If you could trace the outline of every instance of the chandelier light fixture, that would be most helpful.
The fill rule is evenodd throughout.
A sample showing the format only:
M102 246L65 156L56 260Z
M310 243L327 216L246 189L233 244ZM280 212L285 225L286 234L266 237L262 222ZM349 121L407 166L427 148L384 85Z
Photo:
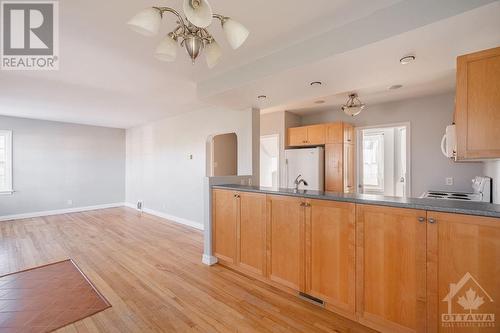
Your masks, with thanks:
M365 107L366 105L361 102L356 93L352 93L351 95L350 93L347 103L342 106L342 108L343 112L349 116L353 116L352 117L356 116L361 113L361 112Z
M185 20L178 11L169 7L154 7L145 9L136 14L128 23L131 29L145 36L154 36L158 34L161 26L161 23L164 13L171 13L177 17L177 27L164 38L155 50L155 57L160 60L170 62L176 59L179 42L181 46L185 48L189 56L194 64L199 55L204 51L207 64L210 69L215 66L222 55L222 51L220 46L207 30L214 18L220 21L227 40L233 49L238 49L246 40L250 32L241 24L228 17L213 13L210 4L205 0L184 0L183 9Z

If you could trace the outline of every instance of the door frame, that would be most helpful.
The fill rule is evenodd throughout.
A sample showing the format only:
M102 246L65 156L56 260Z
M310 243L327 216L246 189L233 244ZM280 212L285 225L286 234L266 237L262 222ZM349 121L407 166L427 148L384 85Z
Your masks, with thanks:
M355 127L356 147L356 164L355 168L356 176L356 193L359 193L362 177L361 172L360 161L362 161L362 156L363 150L361 149L362 139L362 131L368 129L386 128L397 127L406 127L407 132L406 135L406 147L407 177L406 182L405 193L406 197L410 197L412 192L411 191L412 176L411 161L411 122L399 122L401 123L396 123Z
M262 135L260 136L259 141L259 153L260 155L260 150L261 140L267 138L276 138L277 140L277 153L278 151L277 158L278 165L277 168L277 186L279 189L281 182L281 178L280 180L281 172L281 152L280 150L281 146L280 139L280 134L275 133L277 134ZM259 169L260 171L260 166L261 160L259 157ZM259 184L260 186L260 181Z

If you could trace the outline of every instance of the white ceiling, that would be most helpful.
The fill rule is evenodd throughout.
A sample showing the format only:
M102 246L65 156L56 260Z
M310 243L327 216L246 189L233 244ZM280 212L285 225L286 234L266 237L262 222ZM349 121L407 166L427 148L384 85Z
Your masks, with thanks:
M302 93L296 94L297 89L288 89L292 82L287 75L293 68L303 81L325 75L323 64L334 70L333 57L298 64L290 62L279 51L306 44L317 36L374 16L380 11L392 8L411 9L412 0L354 0L274 1L256 0L250 1L210 0L215 12L233 17L248 27L251 33L247 42L240 50L233 51L227 45L218 25L210 28L224 49L224 56L215 70L208 70L202 58L193 67L181 49L176 63L162 63L153 58L152 52L162 37L146 38L136 34L126 27L125 22L140 9L154 5L166 5L181 9L182 1L143 0L123 1L72 0L60 2L60 37L61 57L60 70L56 72L0 72L0 114L7 115L126 128L164 117L217 105L234 108L254 107L256 92L264 92L271 96L266 107L284 107L290 102L294 105L307 99L340 93L343 86L329 85L340 76L334 72L324 78L329 84L312 94L300 86ZM350 89L379 89L373 82L398 80L408 85L421 83L424 76L413 82L382 71L371 71L368 62L363 66L368 74L356 80L346 80ZM238 82L238 69L258 65L262 59L271 60L282 70L278 73L256 70L250 84ZM472 0L452 6L454 11L447 11L441 8L443 3L450 4L453 0L443 0L436 10L444 15L453 16L476 6L487 4L492 0ZM208 95L199 87L210 85L211 82L237 82L221 91ZM481 28L475 27L468 36L475 42L463 46L463 49L490 43L492 38L487 41L476 41ZM396 39L394 45L389 42L390 56L398 58L402 46ZM372 58L371 49L358 48L361 52L354 55L359 59L368 56ZM449 66L440 67L435 65L433 71L449 74ZM342 56L339 63L351 67L357 64ZM439 38L428 38L427 48L442 42ZM489 27L484 27L488 37L498 37L498 31L492 33ZM166 20L164 34L174 25L173 20ZM383 61L388 57L374 49L378 52L376 62ZM484 14L499 13L497 4ZM274 90L269 85L277 85ZM380 77L374 78L374 72Z

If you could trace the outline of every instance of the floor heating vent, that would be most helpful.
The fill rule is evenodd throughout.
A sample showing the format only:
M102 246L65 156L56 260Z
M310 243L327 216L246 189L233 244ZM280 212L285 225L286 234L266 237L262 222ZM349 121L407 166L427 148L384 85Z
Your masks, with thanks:
M320 299L315 297L301 292L300 294L299 292L299 297L316 305L323 306L325 305L324 301Z

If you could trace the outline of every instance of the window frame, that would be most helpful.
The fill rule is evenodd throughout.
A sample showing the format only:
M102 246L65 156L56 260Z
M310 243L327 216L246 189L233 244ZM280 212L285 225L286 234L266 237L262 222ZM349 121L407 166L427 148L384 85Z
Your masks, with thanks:
M6 181L7 185L6 189L0 189L0 195L8 195L13 194L14 191L13 188L13 135L12 130L0 130L0 135L5 136L6 140Z

